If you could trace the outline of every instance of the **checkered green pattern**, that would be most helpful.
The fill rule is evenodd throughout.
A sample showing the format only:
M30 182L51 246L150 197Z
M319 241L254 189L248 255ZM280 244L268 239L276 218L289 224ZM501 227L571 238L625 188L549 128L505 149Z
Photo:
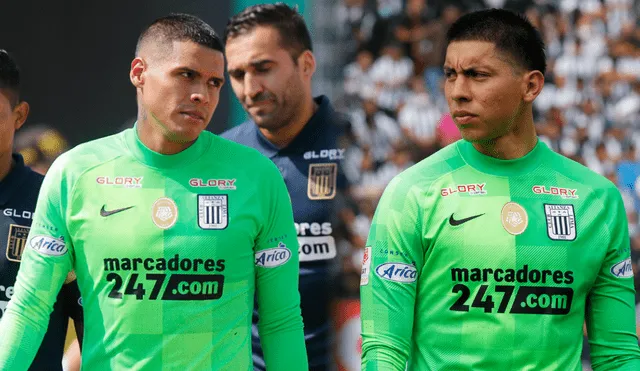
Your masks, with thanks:
M25 251L13 298L0 325L0 370L26 370L41 340L52 304L68 271L75 269L82 296L86 322L82 361L84 370L251 370L252 366L250 337L252 308L256 291L260 310L260 332L268 368L276 370L301 370L307 367L298 292L298 248L290 200L283 180L275 165L256 151L204 132L192 146L177 155L167 156L152 152L139 141L133 128L122 133L82 145L62 156L53 166L45 180L36 211L30 239L40 235L64 240L69 252L60 256L41 254L30 248ZM154 209L153 205L160 198L171 198L177 208ZM159 228L153 217L160 221L176 220L174 225L166 229ZM214 194L218 206L207 208L204 201ZM258 256L269 264L255 264Z
M505 161L481 155L469 142L461 141L447 147L399 175L387 187L376 211L367 244L371 259L365 262L361 292L362 304L363 370L581 370L583 323L587 321L594 370L640 370L640 353L635 332L633 279L622 268L630 255L626 216L620 195L613 184L582 166L556 154L541 142L526 157ZM506 202L514 202L525 210L516 214L502 213ZM545 209L545 205L558 205L559 214Z

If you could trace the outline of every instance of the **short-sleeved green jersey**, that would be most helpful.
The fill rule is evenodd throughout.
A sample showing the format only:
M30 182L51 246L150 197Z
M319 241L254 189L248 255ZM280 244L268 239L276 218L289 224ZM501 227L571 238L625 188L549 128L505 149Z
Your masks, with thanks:
M255 291L260 305L260 330L267 364L270 369L299 371L307 367L298 292L298 248L290 201L283 179L275 166L256 151L205 132L187 149L175 155L163 155L150 150L138 139L135 129L81 145L61 156L53 165L44 181L28 240L13 296L0 325L0 370L27 370L42 338L52 304L68 272L75 269L82 297L86 323L82 359L84 370L252 370L251 347L251 316Z
M537 370L581 370L583 324L586 320L594 370L640 370L640 352L635 332L634 293L626 215L619 192L611 182L580 165L555 153L541 142L525 157L514 160L500 160L483 155L468 142L460 140L398 175L386 189L375 214L366 247L361 281L363 356L363 370Z

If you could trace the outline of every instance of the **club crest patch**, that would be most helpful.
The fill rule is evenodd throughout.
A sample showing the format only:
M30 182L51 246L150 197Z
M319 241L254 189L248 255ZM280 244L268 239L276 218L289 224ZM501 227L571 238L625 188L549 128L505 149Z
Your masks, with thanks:
M528 216L526 210L520 205L514 202L507 202L503 207L501 212L501 216L502 224L505 230L509 233L513 235L518 235L523 233L526 229L528 225Z
M21 257L27 242L27 238L30 228L30 227L13 224L9 224L9 228L7 245L6 254L6 258L10 261L19 262L21 261Z
M228 215L228 195L198 195L198 224L201 229L220 230L225 229L228 225L229 218Z
M309 165L308 186L308 198L311 200L327 200L332 199L336 196L337 180L337 163L315 163Z
M550 239L562 241L571 241L575 240L577 234L576 231L576 223L573 205L560 205L546 204L544 205L547 227L547 232Z
M162 197L155 201L152 207L152 220L156 226L162 229L167 229L171 227L176 223L178 215L178 210L177 206L173 200L166 197Z

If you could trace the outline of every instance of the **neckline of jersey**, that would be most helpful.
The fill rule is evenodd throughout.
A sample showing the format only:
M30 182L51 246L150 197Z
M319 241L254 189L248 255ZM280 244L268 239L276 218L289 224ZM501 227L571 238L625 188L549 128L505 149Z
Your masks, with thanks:
M210 146L212 135L206 135L206 132L201 133L197 140L188 148L176 154L171 155L167 155L156 152L148 148L140 139L137 132L137 124L133 128L125 130L123 133L126 145L136 159L141 162L149 166L156 168L173 168L189 164L197 160Z
M484 173L500 176L514 176L528 174L543 163L543 158L549 151L548 146L542 141L538 139L537 143L531 151L524 156L520 158L508 160L504 160L491 157L481 153L469 142L461 139L458 143L458 149L464 161L473 168Z
M262 133L257 125L251 120L257 143L261 148L261 152L271 159L279 154L304 152L309 149L318 138L323 130L327 125L327 121L333 117L333 108L327 96L321 95L313 98L318 107L309 120L298 134L286 147L280 148L269 141Z

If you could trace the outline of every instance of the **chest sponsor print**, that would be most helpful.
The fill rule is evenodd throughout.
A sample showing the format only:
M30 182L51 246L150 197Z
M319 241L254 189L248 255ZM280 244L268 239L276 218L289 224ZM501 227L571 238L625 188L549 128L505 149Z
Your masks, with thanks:
M113 177L107 176L98 176L96 179L96 183L100 185L117 186L127 188L142 188L142 183L143 177L123 176L117 176Z
M217 188L221 190L236 190L236 184L235 186L236 179L210 179L206 180L198 178L193 178L189 180L189 185L193 187L206 187Z
M553 186L549 187L540 185L536 185L532 187L532 192L536 194L549 195L553 195L558 196L564 199L577 199L578 197L577 193L577 189L558 187Z
M440 192L441 196L446 197L458 193L463 193L474 196L477 195L486 195L487 191L485 187L487 183L475 183L471 184L467 184L455 185L451 187L442 188Z
M334 258L337 254L336 244L333 236L319 236L313 237L298 237L299 247L299 258L300 262L327 260Z

